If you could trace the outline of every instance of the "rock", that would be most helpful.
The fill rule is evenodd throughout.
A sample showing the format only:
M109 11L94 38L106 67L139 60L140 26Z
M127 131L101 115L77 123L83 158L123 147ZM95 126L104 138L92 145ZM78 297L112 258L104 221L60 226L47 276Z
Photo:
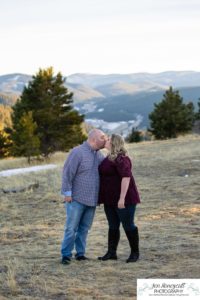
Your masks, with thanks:
M39 183L37 182L38 183L31 184L25 187L20 186L22 187L20 187L7 189L2 189L4 193L13 193L24 192L30 190L35 189L39 187Z
M178 176L185 177L189 177L189 172L186 170L183 171L178 174Z
M6 266L0 266L0 273L6 273L8 271L8 267Z

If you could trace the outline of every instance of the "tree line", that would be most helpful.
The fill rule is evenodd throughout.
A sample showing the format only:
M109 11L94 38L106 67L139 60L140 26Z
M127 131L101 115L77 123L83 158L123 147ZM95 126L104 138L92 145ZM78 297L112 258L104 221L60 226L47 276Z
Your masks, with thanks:
M81 143L86 137L83 133L82 124L84 121L84 115L80 115L72 106L73 100L73 96L64 85L65 79L61 73L54 75L53 68L40 69L24 89L17 101L12 107L12 113L10 108L0 104L0 157L15 156L26 156L29 162L32 156L42 156L46 158L52 153L56 151L67 151L74 146ZM157 139L175 138L180 134L188 133L192 130L194 123L200 120L200 99L198 103L198 111L195 112L193 103L184 104L183 100L178 91L170 87L164 94L162 99L158 104L154 104L154 110L149 114L150 124L148 131L151 134ZM134 128L131 133L126 139L130 142L139 142L141 139L141 132Z

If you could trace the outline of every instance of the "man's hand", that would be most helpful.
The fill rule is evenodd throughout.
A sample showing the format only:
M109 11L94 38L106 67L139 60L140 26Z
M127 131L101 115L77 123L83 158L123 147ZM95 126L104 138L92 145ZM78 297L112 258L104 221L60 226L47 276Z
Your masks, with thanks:
M72 202L72 197L70 196L65 196L64 199L64 201L69 203Z
M120 198L118 202L118 208L120 209L125 208L124 201L125 203L125 199Z

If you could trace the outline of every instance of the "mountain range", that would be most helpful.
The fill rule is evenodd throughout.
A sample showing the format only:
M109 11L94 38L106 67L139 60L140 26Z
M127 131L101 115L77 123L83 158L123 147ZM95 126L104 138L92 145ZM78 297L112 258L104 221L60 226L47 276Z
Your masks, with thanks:
M126 122L129 129L134 126L140 127L140 128L149 126L148 114L154 109L154 103L160 102L165 91L169 86L179 90L180 94L183 98L185 103L192 101L196 107L200 94L200 72L188 71L167 71L169 72L155 73L111 74L106 75L77 73L67 76L65 84L67 88L74 93L74 107L86 116L86 120L93 125L101 127L105 126L113 128L117 127L116 122L124 127L124 122ZM33 77L30 75L16 73L0 76L0 103L11 105L21 93L24 87Z

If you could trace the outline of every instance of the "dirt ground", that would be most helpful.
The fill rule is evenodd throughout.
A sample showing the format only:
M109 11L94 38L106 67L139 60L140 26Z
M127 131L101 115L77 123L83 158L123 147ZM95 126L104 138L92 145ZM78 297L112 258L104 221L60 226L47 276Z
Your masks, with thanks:
M73 260L69 266L63 266L60 262L60 246L62 239L65 220L65 214L63 200L60 194L61 175L62 167L66 154L61 154L53 161L58 163L57 169L9 177L0 177L0 300L7 299L23 299L74 300L82 299L86 300L95 299L121 300L136 299L137 278L200 278L199 262L200 258L200 141L200 135L193 135L165 141L145 142L137 144L128 145L129 153L133 160L133 171L140 193L142 202L137 208L135 221L139 229L140 237L140 260L135 263L124 263L130 252L126 237L122 229L118 253L118 261L99 262L96 257L105 253L107 242L107 225L102 206L97 207L95 219L88 238L87 255L91 260L79 262ZM23 192L5 194L2 189L29 185L35 182L39 182L39 188ZM20 167L22 160L12 160L0 161L0 170L7 168Z

